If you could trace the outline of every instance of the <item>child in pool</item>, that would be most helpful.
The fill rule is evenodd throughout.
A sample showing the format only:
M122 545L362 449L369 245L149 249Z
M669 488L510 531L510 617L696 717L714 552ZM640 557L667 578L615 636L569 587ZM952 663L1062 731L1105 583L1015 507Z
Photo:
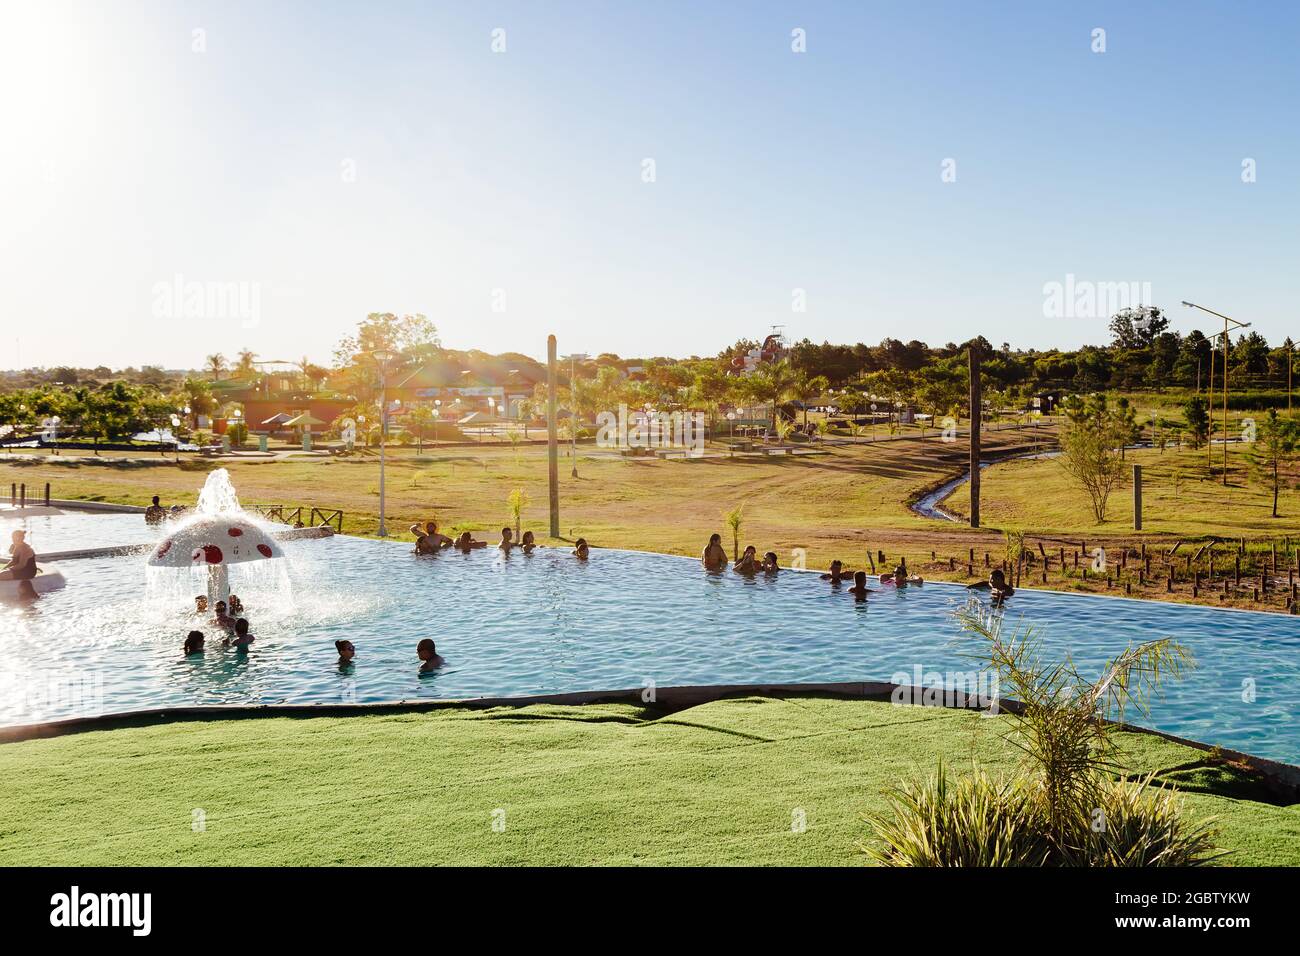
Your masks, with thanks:
M585 538L579 538L575 543L575 547L572 553L580 560L584 561L588 560L589 554L589 546Z
M351 641L345 639L336 641L335 645L339 655L338 664L341 669L351 664L355 655L355 647Z
M515 546L511 529L508 527L503 527L501 533L501 539L498 545L498 549L507 553Z
M538 547L535 542L535 537L533 531L525 531L522 536L520 546L524 554L529 555Z
M235 623L233 637L227 637L223 643L223 646L232 646L243 650L253 643L255 639L253 635L249 633L249 622L244 618L239 618Z
M465 530L457 539L454 545L456 549L466 554L471 550L487 547L487 542L482 542L473 540L471 532Z
M765 553L761 566L761 570L766 574L773 575L779 571L777 556L775 552L770 551Z
M192 630L188 634L184 642L183 651L185 657L204 653L204 646L205 636L202 631Z
M758 572L759 568L756 558L757 553L755 547L751 545L746 547L739 561L735 563L733 570L740 573L751 574Z

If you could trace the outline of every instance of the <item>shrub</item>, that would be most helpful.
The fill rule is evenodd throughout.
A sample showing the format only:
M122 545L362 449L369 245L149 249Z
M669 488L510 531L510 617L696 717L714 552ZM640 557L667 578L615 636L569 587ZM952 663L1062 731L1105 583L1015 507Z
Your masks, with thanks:
M873 828L882 845L862 845L862 850L875 861L888 866L934 867L947 866L1042 866L1048 861L1052 845L1044 833L1032 787L1021 777L1000 784L981 771L952 783L941 762L936 774L920 784L907 784L889 794L891 813L863 817Z

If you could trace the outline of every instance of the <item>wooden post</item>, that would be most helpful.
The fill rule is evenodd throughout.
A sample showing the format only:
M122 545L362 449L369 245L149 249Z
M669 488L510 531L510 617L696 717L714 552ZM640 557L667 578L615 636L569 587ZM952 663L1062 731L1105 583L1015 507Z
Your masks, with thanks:
M1134 464L1132 468L1133 478L1133 503L1134 513L1133 526L1135 531L1142 531L1142 470L1141 465Z
M557 539L560 535L558 473L557 414L557 343L555 335L548 335L547 421L548 441L548 465L550 536Z
M980 427L982 412L982 397L980 377L980 358L978 347L972 343L969 349L970 399L970 446L969 458L970 480L970 526L976 528L980 527Z

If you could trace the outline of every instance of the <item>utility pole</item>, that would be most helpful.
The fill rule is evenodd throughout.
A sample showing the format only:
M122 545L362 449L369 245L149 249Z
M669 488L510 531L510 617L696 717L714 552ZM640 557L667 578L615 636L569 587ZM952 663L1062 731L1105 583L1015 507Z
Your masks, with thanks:
M970 457L969 461L970 475L970 526L977 529L980 525L980 428L982 413L982 397L980 375L980 356L978 346L973 343L969 348L970 392Z
M1133 484L1134 531L1142 531L1142 466L1136 464L1132 466Z
M548 336L548 377L547 400L548 456L549 505L550 517L550 536L557 539L560 535L558 473L557 410L557 345L556 338L553 334Z

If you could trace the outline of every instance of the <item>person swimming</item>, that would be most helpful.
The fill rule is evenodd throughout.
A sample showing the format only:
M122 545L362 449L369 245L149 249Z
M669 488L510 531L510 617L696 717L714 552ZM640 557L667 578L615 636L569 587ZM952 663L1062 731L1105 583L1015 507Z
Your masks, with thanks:
M227 604L229 614L233 617L238 617L243 616L244 607L240 598L236 594L232 593L228 595Z
M249 631L249 623L246 619L242 617L235 621L233 638L228 636L223 643L223 646L232 646L241 649L245 649L254 642L255 638Z
M237 619L228 614L226 602L220 600L216 602L213 623L228 630L233 629Z
M198 630L191 630L188 634L183 645L183 655L188 656L202 654L204 651L205 636L203 632Z
M522 550L524 554L529 555L538 547L535 542L535 537L533 531L524 531L519 546Z
M355 646L351 641L345 639L334 642L339 655L338 664L341 669L352 664L355 654Z
M10 559L0 574L0 580L33 580L37 575L38 571L35 552L30 545L26 543L26 532L20 529L12 531L11 540Z
M462 552L467 553L471 550L487 547L487 542L476 541L472 537L471 532L466 531L461 533L454 543L454 548Z
M897 586L904 587L910 584L923 584L922 576L909 574L904 557L900 557L900 562L893 572L882 573L880 577L881 583L892 583Z
M445 659L437 653L435 643L432 639L426 638L420 641L417 646L417 655L422 662L419 671L425 673L435 670L445 664Z
M146 523L151 525L160 523L167 517L167 510L160 503L159 496L156 495L151 498L151 505L146 508L144 515Z
M829 581L834 584L839 584L848 580L841 560L832 560L829 573L824 573L819 576L823 580Z
M740 558L733 567L734 571L745 574L754 574L760 569L756 557L757 553L755 547L751 545L746 547Z
M437 523L432 520L426 522L423 528L417 523L412 525L409 531L416 536L415 554L420 555L433 554L440 550L454 545L453 540L439 532Z
M208 604L208 600L206 595L195 595L195 613L198 615L206 615L209 609Z
M579 538L576 542L572 554L582 561L588 560L589 556L589 546L585 538Z
M508 553L515 545L510 527L503 527L501 531L501 538L497 548L500 550Z
M989 590L991 599L995 602L1000 602L1014 594L1014 589L1006 580L1004 572L1000 568L996 568L991 571L988 581L976 582L967 586L967 590Z
M780 570L778 564L778 559L775 552L770 551L765 553L761 565L761 570L766 574L770 575L775 574Z
M715 571L720 571L728 564L727 555L721 544L721 534L714 533L710 537L708 542L701 555L701 561L706 570Z
M860 570L853 573L853 586L848 589L848 593L854 594L856 600L865 600L868 594L867 579L867 575L865 571Z

